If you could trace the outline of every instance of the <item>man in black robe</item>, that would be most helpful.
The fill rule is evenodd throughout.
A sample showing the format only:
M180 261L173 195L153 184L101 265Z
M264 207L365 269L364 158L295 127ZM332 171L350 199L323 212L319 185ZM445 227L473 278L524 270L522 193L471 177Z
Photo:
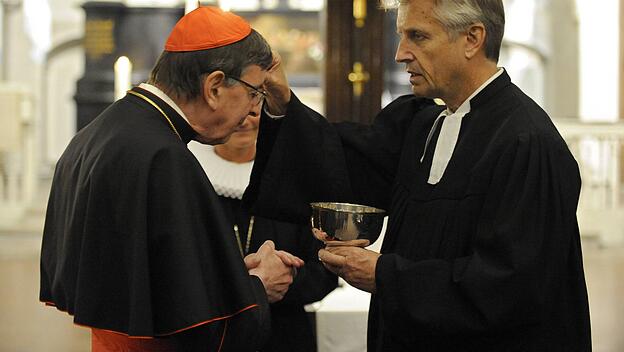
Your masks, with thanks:
M46 217L42 246L40 300L72 315L76 324L93 328L92 351L254 351L266 337L270 324L267 304L281 299L292 281L293 269L302 265L302 261L286 252L276 250L269 240L242 261L235 239L217 195L197 160L186 146L191 139L210 144L222 143L241 126L247 115L258 116L265 92L260 90L272 60L270 48L263 38L239 17L216 8L202 7L183 17L174 28L147 84L134 88L123 98L113 104L73 138L56 166Z
M576 211L581 181L576 162L546 113L510 81L510 77L497 64L504 28L504 12L501 0L466 1L454 0L409 0L398 3L397 33L401 36L395 60L406 65L414 95L399 97L380 112L371 127L352 124L329 124L324 118L300 103L287 87L284 74L276 64L266 86L270 93L267 114L263 114L256 161L245 201L257 214L307 222L310 201L336 201L361 203L389 210L389 222L380 254L355 246L330 246L319 251L319 260L354 286L372 293L368 329L368 350L374 351L591 351L588 305ZM447 106L436 106L428 98L441 98Z

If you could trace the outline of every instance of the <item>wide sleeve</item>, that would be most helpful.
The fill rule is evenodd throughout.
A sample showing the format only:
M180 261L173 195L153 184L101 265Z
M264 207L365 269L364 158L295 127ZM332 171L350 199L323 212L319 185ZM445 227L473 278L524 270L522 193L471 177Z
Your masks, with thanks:
M561 139L551 135L527 133L508 143L495 165L475 230L469 255L451 260L436 259L412 261L395 254L385 254L380 257L376 268L377 297L383 321L398 332L417 328L421 333L439 334L480 332L539 323L541 315L556 304L576 305L573 301L561 303L558 300L568 300L567 292L578 289L584 283L577 223L575 216L580 186L580 179L577 164Z
M216 322L231 322L231 326L243 326L233 333L239 335L238 341L246 341L248 346L261 345L257 340L259 333L268 330L270 325L267 297L257 278L249 275L238 250L231 228L226 223L225 216L217 196L197 161L184 146L164 148L153 159L148 184L147 249L149 263L143 268L148 272L138 273L139 277L148 277L149 281L130 282L130 290L145 292L136 298L148 299L152 308L151 317L156 331L168 333ZM136 306L145 306L145 302L136 302Z
M324 201L354 202L383 207L389 204L390 189L396 172L404 134L416 112L430 105L430 101L408 96L399 98L380 113L372 126L350 123L331 124L321 115L304 105L293 94L285 117L275 120L263 113L257 145L257 153L250 181L243 200L244 206L256 214L285 221L304 223L309 221L309 202Z

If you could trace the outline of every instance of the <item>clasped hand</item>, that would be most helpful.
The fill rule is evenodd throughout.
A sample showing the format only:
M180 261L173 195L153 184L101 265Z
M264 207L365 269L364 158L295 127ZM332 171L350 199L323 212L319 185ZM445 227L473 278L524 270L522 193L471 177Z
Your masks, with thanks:
M271 240L266 240L256 253L249 254L243 259L250 275L258 276L264 285L267 296L270 303L276 302L282 299L286 293L296 274L298 268L302 267L304 264L303 260L287 252L275 249L275 245Z

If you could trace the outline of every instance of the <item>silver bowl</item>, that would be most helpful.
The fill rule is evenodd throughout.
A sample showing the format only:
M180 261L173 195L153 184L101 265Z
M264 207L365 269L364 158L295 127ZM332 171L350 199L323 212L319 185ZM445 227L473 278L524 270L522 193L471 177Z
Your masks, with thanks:
M386 213L384 210L369 206L363 205L345 203L325 202L319 202L317 203L311 203L312 210L311 223L313 228L325 232L328 236L325 238L320 238L315 234L316 237L321 240L337 240L341 241L358 240L364 239L369 240L371 244L377 240L381 233L384 217Z

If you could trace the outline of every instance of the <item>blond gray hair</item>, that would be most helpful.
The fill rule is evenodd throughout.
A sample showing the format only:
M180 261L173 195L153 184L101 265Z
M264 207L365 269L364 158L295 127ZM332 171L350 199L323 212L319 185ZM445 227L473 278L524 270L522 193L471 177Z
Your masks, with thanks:
M472 25L476 23L482 23L486 29L485 50L485 54L488 59L498 62L502 40L504 34L505 18L503 0L433 0L435 5L432 16L440 22L450 36L454 39L461 33L465 31ZM380 0L381 7L386 9L397 8L401 5L405 5L415 0Z

